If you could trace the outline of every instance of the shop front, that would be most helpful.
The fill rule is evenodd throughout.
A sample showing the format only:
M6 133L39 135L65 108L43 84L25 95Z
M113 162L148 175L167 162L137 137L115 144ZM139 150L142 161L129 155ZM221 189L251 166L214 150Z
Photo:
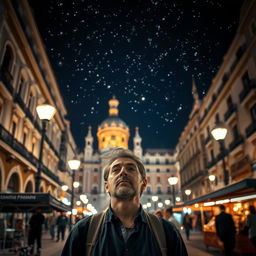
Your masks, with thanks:
M226 208L226 212L231 214L235 223L236 228L237 232L236 239L236 246L235 250L237 254L242 255L249 254L256 255L256 250L252 245L246 233L244 228L246 219L249 212L249 206L253 204L256 208L256 179L245 179L243 180L225 187L221 189L195 199L188 202L186 202L186 206L195 208L200 209L201 215L202 228L204 237L204 242L207 248L210 247L216 247L222 250L223 246L221 241L218 238L216 234L215 223L215 216L219 214L219 205L223 204Z

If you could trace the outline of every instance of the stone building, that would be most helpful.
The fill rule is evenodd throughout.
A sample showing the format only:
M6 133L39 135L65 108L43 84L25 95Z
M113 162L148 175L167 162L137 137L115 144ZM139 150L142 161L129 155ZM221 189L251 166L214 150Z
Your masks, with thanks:
M98 127L97 135L98 145L98 150L94 150L94 138L91 131L91 127L89 127L87 136L85 138L85 146L83 154L79 157L83 158L80 171L76 173L76 178L82 185L78 188L78 192L86 194L91 204L93 204L96 209L100 210L108 206L108 196L105 192L102 168L104 164L104 154L113 148L120 147L128 149L129 143L130 130L128 125L120 118L118 109L119 101L114 97L109 100L109 115ZM176 156L174 151L170 149L143 149L142 144L142 138L139 133L139 129L138 126L135 130L135 135L133 139L133 149L131 149L137 156L141 158L145 166L148 181L148 185L142 196L142 201L144 204L151 203L149 210L153 210L155 206L152 201L152 195L158 195L158 202L162 202L164 205L164 201L168 199L172 202L172 189L168 182L168 178L172 176L178 176L176 164ZM179 182L175 187L176 194L179 195Z
M71 177L70 172L67 167L67 161L74 157L77 148L71 133L69 121L64 118L67 112L62 98L59 91L56 79L45 51L45 47L39 34L28 2L24 0L16 1L0 0L0 47L0 191L9 193L18 192L35 192L35 181L38 173L40 152L40 145L42 138L42 122L39 118L36 112L36 106L46 102L50 104L56 108L56 113L51 121L48 122L46 129L46 134L43 145L42 156L41 175L39 191L50 194L59 199L63 199L64 193L61 189L62 184L67 184L71 189ZM65 195L70 201L70 190Z
M244 1L241 11L239 25L235 36L224 58L221 67L213 79L209 90L204 98L200 101L196 89L195 82L193 88L194 105L190 115L189 120L180 137L177 146L177 159L180 165L181 187L184 199L189 200L219 189L225 187L228 184L234 184L246 178L256 178L256 171L256 89L256 1ZM219 143L212 138L211 131L217 123L224 123L228 131L227 135L224 141L224 148L220 147ZM224 171L223 160L229 176L226 185L224 181ZM185 190L191 190L191 195L185 195ZM209 175L213 175L214 181L209 180Z

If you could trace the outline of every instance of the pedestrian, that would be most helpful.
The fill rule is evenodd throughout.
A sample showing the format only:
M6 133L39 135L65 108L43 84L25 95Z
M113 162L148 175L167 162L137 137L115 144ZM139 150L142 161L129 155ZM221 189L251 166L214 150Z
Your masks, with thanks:
M249 208L249 212L250 212L248 216L247 217L246 221L246 225L248 228L248 235L250 240L255 248L256 248L256 211L254 206L252 205L250 205Z
M174 224L176 228L180 231L181 227L181 224L174 218L173 213L173 208L171 207L167 207L169 208L165 209L164 214L165 219Z
M217 235L222 242L223 242L224 248L225 256L232 256L234 255L234 251L236 240L235 241L236 230L233 219L231 215L225 212L225 208L224 204L219 206L220 211L221 211L219 215L216 216L215 221L216 231Z
M60 238L60 233L61 235L62 241L64 241L65 237L65 233L66 227L68 223L68 219L65 213L63 212L61 212L57 219L56 223L57 225L57 238L56 242L58 242Z
M49 216L48 221L49 228L51 237L52 241L53 240L55 239L55 235L56 221L57 220L55 211L53 211L53 213Z
M37 208L32 216L29 221L28 243L29 247L31 247L32 254L34 251L34 245L36 239L37 245L37 254L40 255L41 248L42 230L42 225L44 224L45 218L40 208Z
M158 237L155 231L149 225L150 221L149 216L142 208L140 202L140 198L144 189L146 188L147 182L145 170L141 160L128 150L117 148L110 152L106 160L106 164L103 170L103 174L105 182L105 188L110 197L110 204L105 214L101 214L104 218L97 234L97 239L95 243L85 243L88 241L87 232L91 227L90 221L94 220L96 216L93 217L89 216L80 221L75 225L68 238L62 252L62 256L91 256L133 255L148 256L152 255L181 256L187 256L186 248L180 235L173 226L167 221L150 214L150 217L156 219L160 229L163 225L163 233L165 233L167 248L160 247ZM87 253L88 246L92 253ZM166 255L161 253L166 251Z
M163 214L162 210L158 209L153 213L157 216L163 218Z
M188 241L190 237L190 231L192 228L192 220L188 214L189 213L186 213L183 218L183 222L182 224L185 230L186 238Z

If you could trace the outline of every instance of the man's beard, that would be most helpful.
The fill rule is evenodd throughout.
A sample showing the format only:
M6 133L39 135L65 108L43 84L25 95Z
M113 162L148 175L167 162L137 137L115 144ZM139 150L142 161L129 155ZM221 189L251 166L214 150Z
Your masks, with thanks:
M118 199L127 199L132 198L136 195L136 191L135 190L132 186L132 185L126 177L123 177L122 179L117 182L117 183L121 181L127 181L129 182L129 186L123 185L120 186L120 185L117 186L113 194L114 197Z

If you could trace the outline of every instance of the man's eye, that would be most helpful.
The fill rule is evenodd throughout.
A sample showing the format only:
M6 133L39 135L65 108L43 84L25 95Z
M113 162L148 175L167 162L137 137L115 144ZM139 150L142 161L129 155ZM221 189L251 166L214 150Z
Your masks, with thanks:
M119 168L114 168L113 167L112 172L116 172L119 171Z
M128 171L134 171L136 169L134 167L130 167L129 166Z

